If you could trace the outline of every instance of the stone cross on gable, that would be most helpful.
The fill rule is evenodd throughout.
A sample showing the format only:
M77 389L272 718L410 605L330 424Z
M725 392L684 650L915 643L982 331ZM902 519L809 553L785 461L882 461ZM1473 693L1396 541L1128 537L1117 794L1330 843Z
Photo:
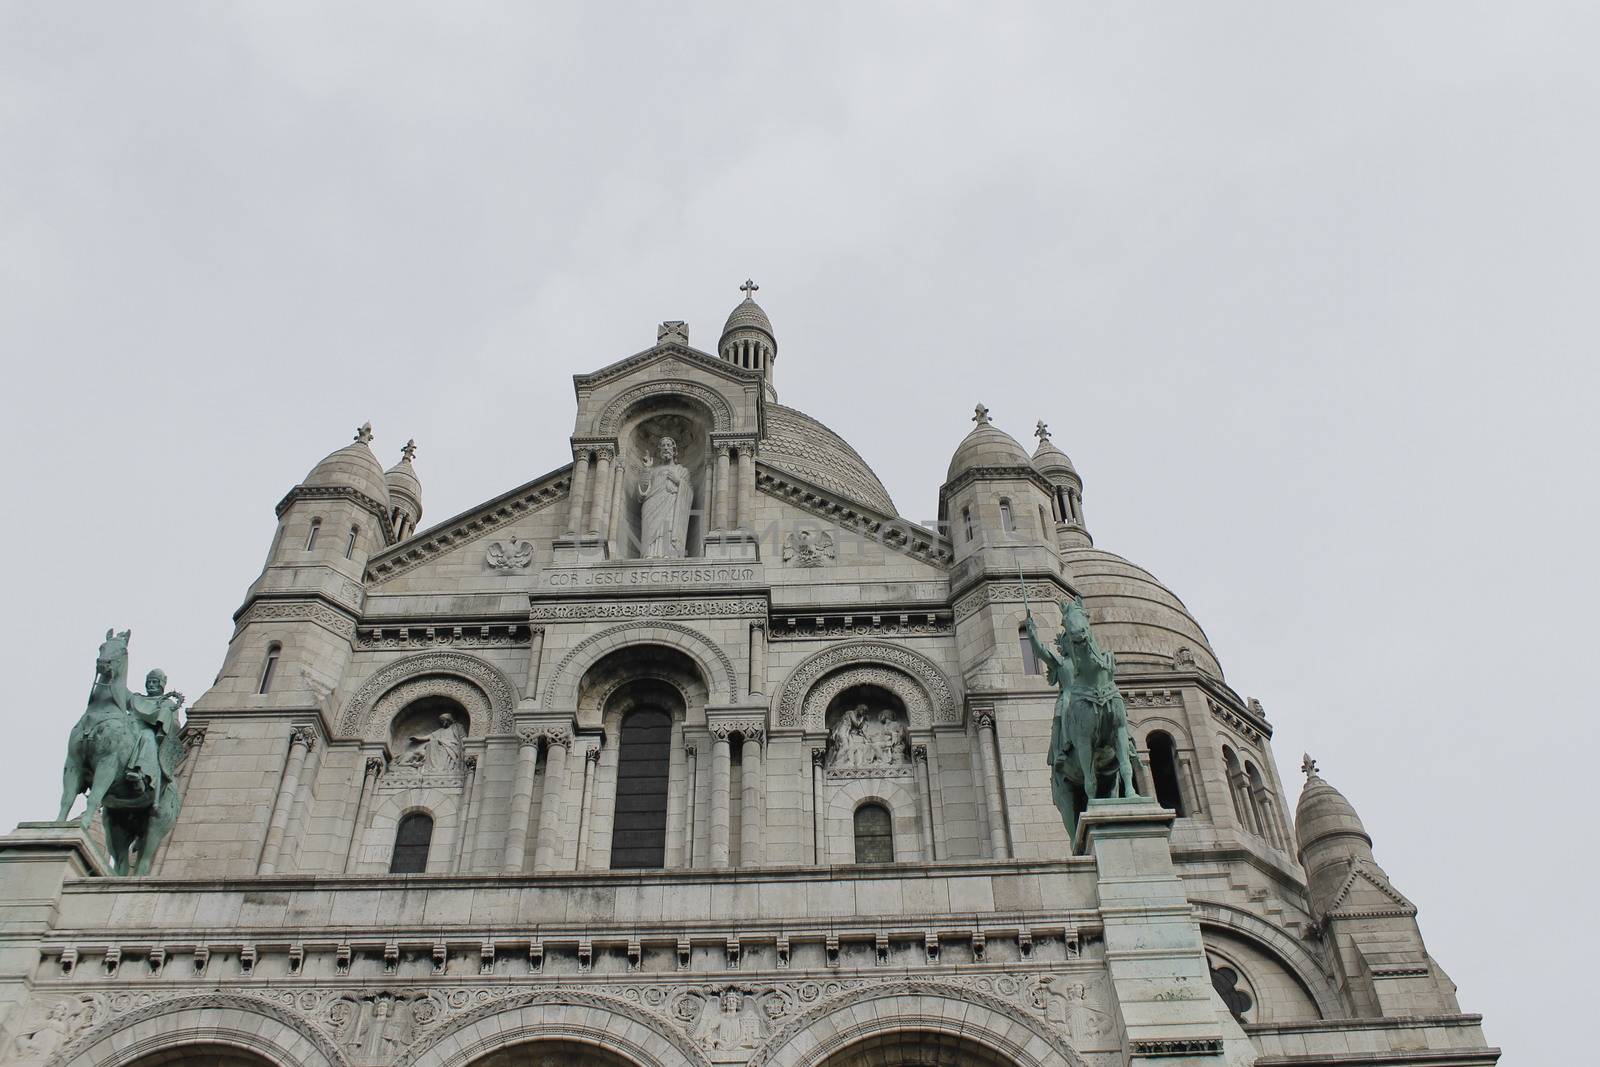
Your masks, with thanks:
M750 279L747 278L746 282L738 288L745 293L746 299L753 300L753 292L759 290L760 287Z
M980 426L990 425L989 413L989 409L980 402L975 408L975 414L972 420Z
M413 460L417 449L414 439L409 439L402 449L402 456L405 461L409 461Z
M354 440L363 444L370 444L374 436L371 423L369 421L362 424L358 429L355 435Z
M1051 436L1047 425L1044 421L1040 420L1036 422L1036 428L1034 434L1042 442L1049 440Z

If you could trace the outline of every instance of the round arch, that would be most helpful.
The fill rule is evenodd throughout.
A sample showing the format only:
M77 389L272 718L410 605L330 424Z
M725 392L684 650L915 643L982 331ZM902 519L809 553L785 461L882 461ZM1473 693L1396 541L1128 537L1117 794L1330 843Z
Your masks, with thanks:
M500 670L481 658L454 651L434 651L406 657L378 669L355 691L340 720L340 731L347 736L364 736L380 725L385 732L392 716L407 704L427 696L445 696L460 702L470 715L472 736L510 733L513 729L513 714L519 698L515 686Z
M542 704L546 710L576 708L580 681L590 668L602 657L618 648L629 645L663 645L680 651L696 664L714 703L732 703L738 696L738 676L731 658L723 648L695 629L680 624L658 620L640 620L611 627L582 641L568 652L554 670L545 688Z
M719 433L730 432L735 429L733 408L724 396L710 387L688 380L667 380L641 384L623 392L608 402L594 424L594 433L608 436L617 433L628 411L642 401L661 396L672 396L684 398L704 408L710 416L712 430Z
M1298 941L1279 928L1244 910L1222 903L1192 898L1191 903L1202 930L1211 927L1230 934L1253 945L1256 949L1273 958L1300 984L1325 1020L1343 1017L1343 1010L1327 977L1315 959Z
M1017 1008L987 993L940 984L900 981L871 986L831 1000L802 1015L777 1032L748 1063L748 1067L810 1067L845 1062L834 1058L865 1042L886 1040L897 1034L919 1033L933 1039L963 1038L992 1051L1004 1063L1018 1067L1083 1067L1083 1061L1064 1039Z
M148 1056L186 1048L222 1048L260 1057L272 1064L292 1063L302 1067L344 1067L346 1060L332 1042L301 1019L269 1002L246 996L216 994L159 1001L103 1023L45 1061L45 1067L130 1067Z
M689 1040L634 1006L607 996L548 989L491 1002L462 1015L427 1042L414 1045L395 1061L394 1067L466 1067L500 1051L533 1042L555 1040L588 1047L603 1047L641 1067L707 1067L708 1060Z
M831 698L850 685L873 684L892 691L905 705L913 728L924 729L933 725L960 724L960 713L954 690L944 672L929 658L902 646L878 641L861 641L833 645L810 656L797 665L779 689L774 716L779 727L800 727L818 732L826 727L822 719ZM835 677L853 673L854 681Z

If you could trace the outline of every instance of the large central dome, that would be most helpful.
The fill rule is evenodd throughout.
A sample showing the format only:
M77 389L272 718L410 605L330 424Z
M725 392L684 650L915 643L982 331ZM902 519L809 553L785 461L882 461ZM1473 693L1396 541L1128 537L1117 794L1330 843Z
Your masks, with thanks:
M759 457L762 461L890 516L897 514L891 498L875 474L859 454L838 435L821 423L797 410L770 402L766 408L765 432Z

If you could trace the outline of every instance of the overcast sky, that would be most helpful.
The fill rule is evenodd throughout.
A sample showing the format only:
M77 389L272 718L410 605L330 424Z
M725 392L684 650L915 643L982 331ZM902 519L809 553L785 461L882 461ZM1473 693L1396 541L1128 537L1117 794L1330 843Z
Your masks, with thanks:
M1145 565L1183 597L1208 631L1233 686L1265 702L1286 784L1308 748L1366 819L1380 863L1419 906L1427 944L1513 1065L1566 1061L1593 995L1595 852L1595 439L1599 17L1590 3L767 4L570 5L6 4L0 7L0 303L7 606L0 662L12 693L0 822L53 817L60 759L106 626L133 627L132 670L159 665L194 699L216 674L242 593L261 568L281 495L368 418L385 466L415 436L428 525L564 463L573 416L571 377L650 345L658 320L687 318L693 344L710 349L748 274L776 327L780 397L837 429L874 465L904 515L930 519L947 461L979 400L1020 440L1043 417L1084 476L1086 517L1097 544Z

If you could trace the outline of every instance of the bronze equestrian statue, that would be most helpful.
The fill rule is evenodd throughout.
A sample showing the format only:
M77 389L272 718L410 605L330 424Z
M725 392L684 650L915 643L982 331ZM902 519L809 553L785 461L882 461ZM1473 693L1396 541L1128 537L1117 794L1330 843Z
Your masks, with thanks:
M147 874L160 843L176 822L182 800L174 781L181 750L177 717L185 698L178 692L165 693L166 675L158 669L148 673L144 695L126 689L129 631L115 634L109 629L96 659L96 674L86 710L71 732L63 775L63 790L57 822L64 822L78 794L88 793L88 805L78 824L87 831L97 811L101 812L109 858L115 875Z
M1089 800L1101 799L1099 788L1102 779L1110 779L1106 797L1139 797L1132 770L1139 760L1129 726L1125 703L1115 683L1115 658L1112 652L1100 648L1091 631L1089 617L1081 597L1060 601L1063 628L1052 649L1039 640L1030 608L1026 614L1025 629L1036 656L1048 666L1047 679L1059 687L1048 758L1052 773L1052 796L1071 838L1075 839L1078 814L1073 791L1077 786Z

